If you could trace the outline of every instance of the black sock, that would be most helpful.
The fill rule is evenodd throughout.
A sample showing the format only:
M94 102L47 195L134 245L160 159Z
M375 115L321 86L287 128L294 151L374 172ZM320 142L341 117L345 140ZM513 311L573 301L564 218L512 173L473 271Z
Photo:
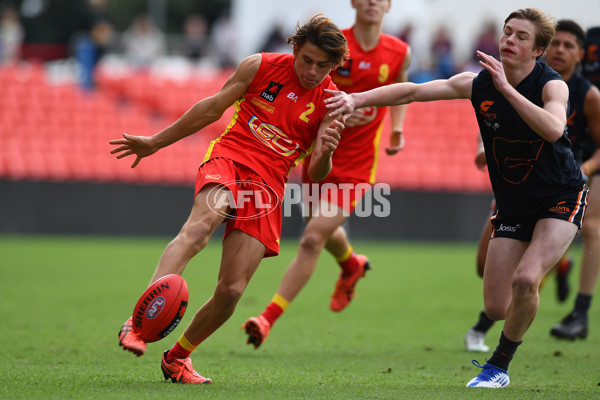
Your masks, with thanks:
M492 356L487 362L488 363L508 371L509 362L510 363L518 347L523 341L515 342L508 339L502 331L499 343Z
M587 318L587 313L591 305L592 296L590 295L586 295L579 293L578 294L575 301L575 305L574 312L578 314L583 315Z
M481 311L477 324L472 327L473 330L485 333L493 326L494 322L494 321L488 318L485 312L486 311Z

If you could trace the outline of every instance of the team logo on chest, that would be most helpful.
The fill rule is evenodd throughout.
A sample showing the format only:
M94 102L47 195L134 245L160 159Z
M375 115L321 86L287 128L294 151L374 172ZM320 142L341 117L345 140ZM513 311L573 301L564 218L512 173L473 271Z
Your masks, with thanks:
M272 81L270 81L270 82L265 90L261 93L261 97L266 100L272 103L275 99L279 93L283 86L282 84Z
M495 132L500 126L497 120L497 114L489 110L494 104L495 102L490 100L486 100L481 102L480 107L478 111L482 117L487 127L492 128Z
M287 157L295 153L299 146L299 144L290 139L285 133L275 126L273 125L261 122L255 115L249 120L248 125L251 131L257 139L269 148L278 154Z

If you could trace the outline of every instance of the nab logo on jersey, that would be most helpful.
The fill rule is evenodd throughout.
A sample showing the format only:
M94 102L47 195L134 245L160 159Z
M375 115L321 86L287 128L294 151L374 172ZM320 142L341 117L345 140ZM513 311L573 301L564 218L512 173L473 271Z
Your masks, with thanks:
M353 60L352 59L348 59L346 63L342 67L338 67L337 72L340 76L348 77L350 74L351 69Z
M279 93L283 86L282 84L271 81L270 82L266 89L261 93L261 97L270 102L274 102L275 99Z

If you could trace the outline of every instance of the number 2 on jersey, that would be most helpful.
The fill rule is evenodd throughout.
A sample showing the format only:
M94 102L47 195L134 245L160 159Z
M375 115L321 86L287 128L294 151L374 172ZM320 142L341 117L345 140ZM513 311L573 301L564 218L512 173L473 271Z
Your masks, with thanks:
M303 121L307 123L309 122L309 120L308 116L313 113L315 109L315 105L311 102L307 104L308 109L299 116L299 118Z

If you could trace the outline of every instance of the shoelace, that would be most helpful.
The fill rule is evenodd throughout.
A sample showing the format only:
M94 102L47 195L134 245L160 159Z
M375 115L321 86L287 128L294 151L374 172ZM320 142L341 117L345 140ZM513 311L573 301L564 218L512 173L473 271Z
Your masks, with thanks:
M133 327L132 324L125 324L124 326L123 324L122 331L124 332L124 336L125 335L133 331Z
M493 380L503 374L499 372L497 372L493 374L491 373L494 369L493 365L490 366L493 368L489 368L488 371L482 371L482 373L486 379ZM479 361L474 359L473 361L472 359L472 364L481 369L483 369L485 366L480 364ZM486 360L486 364L487 366L487 358Z
M182 367L183 368L179 368L178 372L174 375L175 380L179 381L181 378L183 374L184 368Z
M179 366L180 367L177 372L175 376L175 380L180 380L183 375L183 374L186 369L190 371L193 375L197 374L197 373L188 363L189 358L182 361L181 362Z

